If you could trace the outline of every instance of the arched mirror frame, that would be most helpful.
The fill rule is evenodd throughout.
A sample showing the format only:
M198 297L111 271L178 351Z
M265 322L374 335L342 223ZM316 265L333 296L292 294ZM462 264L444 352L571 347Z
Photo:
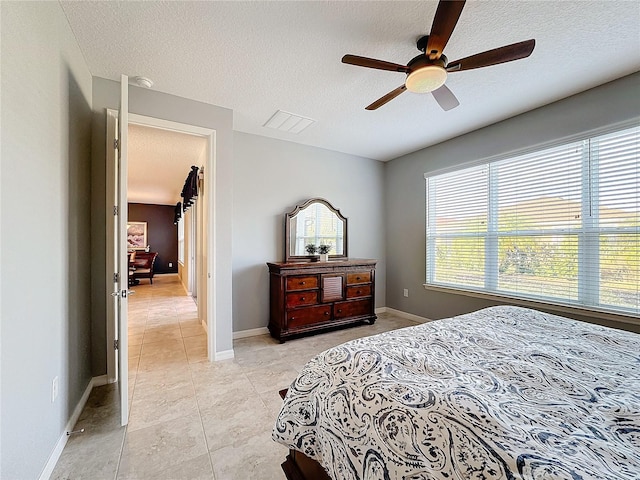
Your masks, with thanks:
M290 238L291 233L290 229L291 221L298 213L314 203L320 203L324 205L343 222L344 226L343 245L342 254L329 254L329 259L344 259L348 258L348 229L347 218L342 215L339 209L337 209L329 202L322 198L312 198L295 207L291 212L285 213L285 217L284 221L285 225L285 262L307 262L311 261L312 257L308 255L292 255L290 249L291 249Z

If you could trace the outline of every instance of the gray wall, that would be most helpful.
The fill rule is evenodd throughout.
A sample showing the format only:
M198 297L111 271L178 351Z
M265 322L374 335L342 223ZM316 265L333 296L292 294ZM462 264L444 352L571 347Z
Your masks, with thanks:
M425 290L425 187L424 174L498 155L533 147L604 127L640 118L640 72L618 80L504 121L388 162L385 171L387 258L387 306L424 317L434 319L452 316L496 304L490 301L459 295ZM639 326L602 322L613 326L637 330ZM408 299L402 296L403 287L411 290ZM587 317L574 317L594 321Z
M379 260L376 275L376 306L385 306L385 260L383 179L384 165L378 161L308 146L238 132L234 132L234 180L233 237L233 293L234 331L265 327L269 317L268 261L282 261L284 256L284 213L308 198L324 197L348 218L349 256L356 258L373 258Z
M89 192L90 168L91 76L58 2L1 2L1 126L0 274L1 290L1 450L0 477L5 480L38 478L90 380L90 223ZM52 379L59 376L59 395L55 402L51 402Z
M212 274L217 276L216 289L216 351L223 351L232 349L232 318L231 287L232 283L231 249L233 165L232 111L227 109L129 85L129 112L156 118L216 130L216 165L214 173L215 184L213 189L217 229L215 241L217 252L217 261ZM92 366L93 375L106 374L106 303L107 299L106 266L106 113L106 108L119 109L120 83L94 76L93 81L92 162L92 190L91 194L92 232Z

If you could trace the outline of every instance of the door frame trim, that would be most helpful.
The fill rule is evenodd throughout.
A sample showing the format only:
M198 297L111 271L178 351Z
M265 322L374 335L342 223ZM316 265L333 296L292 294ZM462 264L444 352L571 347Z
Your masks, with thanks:
M197 283L199 291L198 295L206 296L206 305L208 356L209 361L217 360L215 349L216 319L215 313L216 297L216 275L213 274L216 257L215 239L216 225L216 216L213 201L216 187L213 173L216 167L216 130L188 124L161 119L145 115L136 114L129 112L129 123L200 136L207 139L207 155L204 172L205 197L207 204L206 247L207 251L204 275L207 281L200 279ZM109 145L111 128L115 129L115 124L110 126L109 116L113 116L117 120L118 110L107 108L107 179L106 206L107 240L114 235L110 226L113 219L113 207L111 198L114 190L112 164L109 157L114 155ZM110 383L116 380L117 361L113 343L115 339L115 331L113 323L113 307L108 301L107 312L107 378ZM107 247L107 274L109 274L110 266L113 262L113 254ZM206 292L201 290L203 282L206 286ZM107 277L107 285L111 285L111 279Z

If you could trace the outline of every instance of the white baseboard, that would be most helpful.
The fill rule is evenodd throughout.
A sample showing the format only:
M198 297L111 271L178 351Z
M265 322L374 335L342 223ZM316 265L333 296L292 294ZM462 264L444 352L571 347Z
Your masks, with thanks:
M232 349L230 350L223 351L214 353L214 361L218 361L232 359L234 358L234 350Z
M207 333L208 333L208 328L207 323L203 320L201 320L201 324Z
M377 313L389 313L399 317L403 318L419 323L425 323L433 320L427 318L405 312L388 307L383 307L374 311Z
M259 328L250 329L239 331L233 332L233 339L239 339L249 337L262 335L270 333L267 327L261 327Z
M106 385L109 383L113 383L114 382L109 382L108 376L106 375L100 375L102 376L93 377L92 380L92 386L94 387Z
M91 378L85 390L68 421L62 434L55 446L42 472L39 477L39 480L48 480L50 477L65 447L69 437L67 433L73 430L73 428L78 420L94 386L98 386L107 384L107 375L103 375L101 376Z

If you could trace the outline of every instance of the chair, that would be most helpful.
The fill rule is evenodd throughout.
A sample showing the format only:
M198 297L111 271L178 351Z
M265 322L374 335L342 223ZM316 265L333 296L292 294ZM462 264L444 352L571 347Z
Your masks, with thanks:
M129 251L128 254L128 286L133 286L140 282L136 280L135 280L133 275L135 271L135 267L134 263L136 252L137 251Z
M142 278L147 278L150 280L150 284L153 284L153 277L154 273L153 268L158 252L136 252L133 262L134 270L132 275L134 282Z

